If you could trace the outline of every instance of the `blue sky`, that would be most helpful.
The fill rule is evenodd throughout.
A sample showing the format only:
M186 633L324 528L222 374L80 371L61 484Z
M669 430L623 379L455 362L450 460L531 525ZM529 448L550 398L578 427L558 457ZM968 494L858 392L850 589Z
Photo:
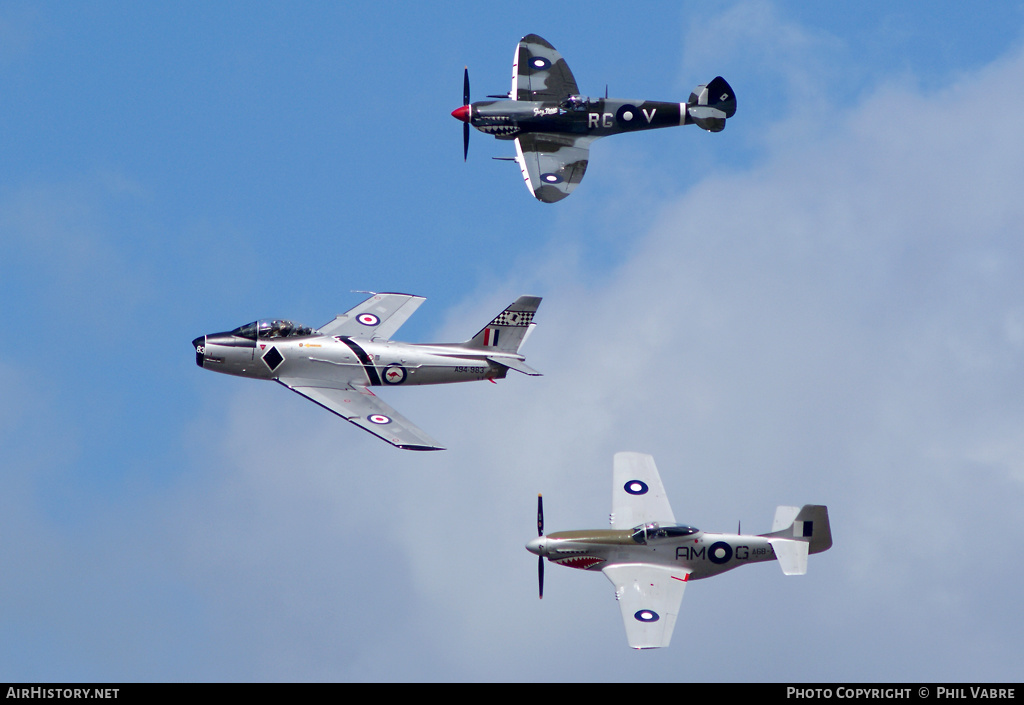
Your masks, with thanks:
M755 2L588 5L525 3L518 7L236 3L4 3L0 9L0 298L12 324L0 360L0 678L7 680L1019 680L1017 543L1024 478L1024 292L1019 288L1024 54L1021 3L860 3L856 6ZM442 454L401 453L278 387L199 371L189 344L195 336L275 315L318 326L362 299L353 290L407 291L428 299L397 337L412 341L466 339L519 293L545 297L525 353L544 378L511 377L500 384L397 390L386 399L450 448ZM797 579L760 565L688 587L672 648L636 654L627 648L611 586L602 576L549 567L545 600L535 600L535 558L526 552L536 492L545 492L548 530L603 526L607 516L612 453L625 449L654 454L678 519L711 530L768 531L776 504L829 504L836 544ZM570 199L549 207L528 197L507 145L475 132L463 164L460 125L448 115L461 101L461 69L469 65L474 98L507 91L514 43L534 31L563 53L585 93L672 101L721 73L736 89L740 110L720 135L689 128L604 139L593 146L587 178ZM538 652L566 670L537 673ZM696 649L708 662L684 667Z

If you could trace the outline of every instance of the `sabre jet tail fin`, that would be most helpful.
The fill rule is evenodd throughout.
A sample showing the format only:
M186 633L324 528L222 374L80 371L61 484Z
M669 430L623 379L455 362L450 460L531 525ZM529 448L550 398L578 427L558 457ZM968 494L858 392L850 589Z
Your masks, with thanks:
M541 301L541 297L529 296L521 296L504 310L470 340L465 343L466 347L492 353L502 353L517 354L520 347L533 327L533 317Z
M727 119L735 114L737 105L735 94L725 79L719 76L712 80L709 84L697 86L691 94L686 107L686 124L693 123L705 130L712 132L717 132L723 130Z
M762 535L768 538L783 571L787 575L807 573L807 555L828 550L832 545L832 540L827 507L820 505L805 505L801 508L786 506L779 506L776 511L772 532Z

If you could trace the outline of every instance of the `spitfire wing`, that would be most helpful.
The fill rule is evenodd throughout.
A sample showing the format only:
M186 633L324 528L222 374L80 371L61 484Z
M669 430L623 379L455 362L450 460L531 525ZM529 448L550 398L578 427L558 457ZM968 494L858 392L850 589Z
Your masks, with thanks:
M575 78L563 58L555 48L542 38L533 33L522 38L517 47L514 59L511 96L516 100L533 101L560 101L568 96L579 93Z
M425 299L419 296L396 293L378 293L320 328L318 332L324 335L339 336L380 337L388 340L408 318L412 315Z
M664 566L645 564L612 564L601 569L614 585L630 646L637 649L667 647L670 643L688 577L690 571Z
M321 381L306 379L279 379L281 384L343 418L399 448L410 450L445 450L436 441L389 406L365 387L347 385L341 388L325 387Z
M667 497L652 455L633 452L621 452L614 455L613 470L613 487L611 525L613 529L625 529L649 522L675 523L674 515Z
M589 146L594 138L564 134L535 132L523 134L516 138L517 159L525 182L532 195L542 202L553 203L566 198L581 181L585 173L589 158Z

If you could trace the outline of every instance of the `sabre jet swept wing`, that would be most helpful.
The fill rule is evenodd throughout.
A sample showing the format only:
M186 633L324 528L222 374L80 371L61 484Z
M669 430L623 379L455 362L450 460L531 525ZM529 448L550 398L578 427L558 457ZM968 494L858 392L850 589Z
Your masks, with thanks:
M594 98L580 95L576 81L565 60L551 44L534 33L522 38L517 46L513 62L512 86L507 99L470 102L468 68L465 73L463 105L451 114L464 123L464 157L468 152L469 126L503 140L515 140L516 158L528 189L540 202L555 203L570 194L583 178L588 165L590 144L598 138L614 134L694 123L708 132L720 132L737 109L734 91L723 78L717 77L707 84L697 86L686 103Z
M534 326L533 317L542 299L532 296L521 296L468 341L450 344L408 344L389 339L423 302L422 297L396 293L379 293L315 330L286 320L260 320L223 333L210 334L193 339L197 366L228 374L273 380L399 448L410 450L444 450L436 441L376 396L370 387L423 385L505 378L509 368L533 376L541 374L526 365L519 349Z
M785 575L806 574L808 555L830 549L832 542L827 507L819 505L796 507L778 506L771 534L753 535L708 533L691 526L676 523L653 458L647 454L624 452L614 456L611 529L560 532L543 535L543 510L538 499L538 537L525 545L529 551L538 555L540 589L543 596L543 560L576 568L602 571L614 586L630 646L637 649L669 646L684 591L688 581L706 578L751 563L778 560Z

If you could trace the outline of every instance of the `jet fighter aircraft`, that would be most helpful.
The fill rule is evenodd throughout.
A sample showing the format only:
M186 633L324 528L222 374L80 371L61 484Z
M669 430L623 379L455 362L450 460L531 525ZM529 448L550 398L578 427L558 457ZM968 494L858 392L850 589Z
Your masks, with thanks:
M514 56L511 91L505 96L487 96L502 99L470 103L468 67L465 71L463 105L452 112L452 116L463 122L464 158L468 155L469 125L498 139L515 141L517 162L529 192L542 202L553 203L567 197L582 179L587 168L590 144L598 138L619 133L690 124L711 132L721 131L737 109L734 91L722 77L717 77L708 84L696 86L687 103L625 100L581 96L573 75L562 56L543 38L531 33L519 42Z
M389 339L423 302L423 297L397 293L378 293L316 330L285 320L260 320L226 332L201 336L192 341L198 366L232 375L273 380L399 448L410 450L444 450L437 442L375 395L369 387L435 384L505 378L509 368L534 377L541 374L526 365L518 350L534 327L533 318L542 298L522 295L467 342L450 344L408 344Z
M538 537L525 545L529 551L538 555L538 573L541 598L543 594L543 559L574 568L602 571L615 587L630 647L639 649L669 646L685 587L689 581L710 577L744 565L776 559L785 575L806 574L808 555L830 549L832 542L827 507L813 504L798 507L778 506L771 533L755 535L707 533L691 526L677 524L652 456L625 451L614 456L611 530L569 531L543 535L543 500L538 496Z

